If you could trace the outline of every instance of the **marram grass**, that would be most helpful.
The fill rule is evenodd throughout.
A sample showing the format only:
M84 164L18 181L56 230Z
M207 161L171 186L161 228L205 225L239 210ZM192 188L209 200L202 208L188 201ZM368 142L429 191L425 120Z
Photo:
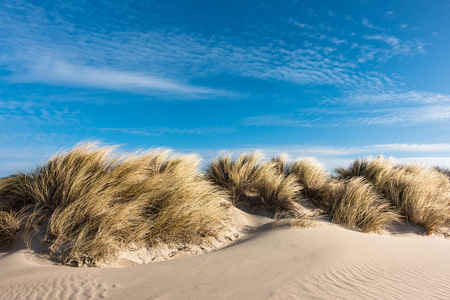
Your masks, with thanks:
M329 180L329 176L325 170L322 164L312 157L305 157L292 162L288 162L286 155L279 155L279 156L272 158L272 162L275 166L277 171L288 176L294 177L298 184L303 187L302 192L305 197L317 202L320 198L320 194L326 184Z
M260 153L255 152L250 154L244 154L235 159L228 155L223 155L210 163L206 170L206 176L216 184L224 189L229 195L232 203L237 204L244 202L252 206L265 209L273 215L278 211L288 211L294 209L296 199L302 188L293 176L287 175L280 173L277 165L273 162L263 160Z
M446 226L450 226L450 181L447 176L435 170L431 170L421 166L407 166L397 168L392 171L390 180L386 182L383 189L386 198L392 201L392 203L401 209L410 222L423 226L430 233L438 230Z
M166 151L156 150L124 156L115 156L113 147L101 147L94 143L79 144L68 152L57 154L45 164L28 173L19 173L0 180L0 236L2 244L8 243L12 233L19 230L30 231L40 228L51 255L59 258L62 262L79 261L91 264L110 256L130 244L151 245L163 242L175 242L200 243L203 238L214 233L223 226L227 216L224 194L198 172L198 158L191 156L175 156ZM19 221L16 216L20 211L22 216Z
M362 177L354 177L354 178L342 180L336 180L329 183L327 187L323 190L319 203L325 210L329 212L331 221L346 227L358 229L365 232L377 231L388 224L399 220L399 215L391 206L389 202L381 197L376 191L372 184L368 182Z
M4 211L0 211L0 248L4 248L8 247L11 243L13 239L15 234L20 230L21 220L19 213Z
M27 238L38 232L50 255L64 263L75 261L92 265L114 255L130 246L151 246L161 243L202 243L205 237L214 236L229 222L229 201L237 206L241 204L269 212L274 219L274 225L308 226L313 220L299 208L302 199L309 198L329 214L331 220L343 226L367 232L376 231L399 218L399 212L413 223L425 227L430 233L450 225L450 179L445 169L439 168L429 169L419 165L398 166L384 157L357 159L347 168L336 169L337 177L333 178L326 173L321 164L310 157L291 162L281 155L269 161L263 159L260 153L244 154L234 159L224 155L211 162L204 173L199 173L197 156L178 156L163 150L138 152L120 156L116 154L116 147L101 146L93 141L77 145L69 151L57 154L46 163L27 173L18 173L0 179L0 247L7 247L19 232Z
M336 170L341 178L351 178L362 176L373 183L378 192L385 198L398 208L408 220L414 224L421 225L430 233L450 225L450 178L436 169L429 169L420 165L412 165L400 166L396 165L389 159L379 157L375 159L366 158L364 159L358 159L346 169L340 168Z

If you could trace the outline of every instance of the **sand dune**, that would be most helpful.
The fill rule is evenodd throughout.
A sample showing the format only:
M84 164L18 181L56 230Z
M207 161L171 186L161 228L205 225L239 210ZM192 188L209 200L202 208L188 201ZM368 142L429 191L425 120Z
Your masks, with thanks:
M411 299L447 299L450 292L450 241L442 238L425 237L414 233L393 236L357 233L326 222L312 228L284 229L273 229L268 218L245 215L245 221L255 228L244 240L221 250L197 256L186 257L131 267L117 268L78 268L44 265L29 255L24 248L0 255L0 299L225 299Z

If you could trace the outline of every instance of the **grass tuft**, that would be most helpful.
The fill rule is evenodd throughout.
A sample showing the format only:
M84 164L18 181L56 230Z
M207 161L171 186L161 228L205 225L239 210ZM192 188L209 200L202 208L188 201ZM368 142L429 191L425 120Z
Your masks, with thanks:
M45 164L28 173L20 173L0 180L0 206L15 213L26 207L22 228L28 231L39 227L44 234L44 241L48 246L49 253L63 262L75 261L93 264L116 253L131 244L152 245L163 242L200 243L202 239L221 228L227 218L225 195L198 172L198 158L191 156L176 156L167 151L155 150L122 156L114 155L115 147L102 147L95 143L85 143L76 146L68 152L57 154Z
M445 167L435 166L434 165L433 169L445 175L450 178L450 169Z
M16 233L20 230L21 226L21 219L19 214L14 212L0 211L0 248L4 248L9 247Z
M328 180L328 176L323 167L315 158L309 157L305 157L307 158L300 159L287 166L286 173L295 176L300 184L305 188L304 192L307 197L314 199L316 198L325 184Z
M350 178L358 176L362 176L373 183L379 193L387 199L401 211L408 220L415 224L423 226L430 233L450 225L450 179L443 173L423 166L414 164L403 166L394 165L391 160L379 157L373 160L365 158L364 160L357 159L348 169L342 168L335 170L341 178Z
M209 179L227 191L233 204L246 203L252 206L262 208L268 211L273 215L280 210L285 211L293 209L296 198L301 189L301 185L297 184L296 179L292 176L281 173L278 165L274 162L263 161L260 153L256 152L250 154L244 154L234 160L229 156L224 155L211 162L207 168L206 175Z
M386 158L383 156L379 156L374 159L370 158L364 158L362 159L358 158L347 168L342 167L335 170L335 171L339 176L341 178L347 179L355 177L363 176L374 184L376 188L382 187L390 177L391 171L394 167L394 164L391 158Z
M330 183L323 193L321 200L321 206L330 213L330 219L334 222L349 228L356 228L366 232L370 232L378 230L387 224L399 220L399 216L391 207L389 202L379 196L371 183L366 181L363 177L355 177L355 178L344 180L337 180Z

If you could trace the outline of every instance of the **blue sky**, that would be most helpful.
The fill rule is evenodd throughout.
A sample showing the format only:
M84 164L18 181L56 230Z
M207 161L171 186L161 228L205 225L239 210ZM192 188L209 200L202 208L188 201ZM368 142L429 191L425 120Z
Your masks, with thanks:
M270 156L285 152L293 157L315 156L330 168L345 164L357 156L384 154L398 158L400 162L418 161L450 166L450 2L446 0L352 1L81 1L2 1L0 10L0 177L34 166L59 150L87 139L99 140L107 144L120 144L127 150L156 147L167 147L183 153L196 152L207 160L224 150L237 154L260 149Z

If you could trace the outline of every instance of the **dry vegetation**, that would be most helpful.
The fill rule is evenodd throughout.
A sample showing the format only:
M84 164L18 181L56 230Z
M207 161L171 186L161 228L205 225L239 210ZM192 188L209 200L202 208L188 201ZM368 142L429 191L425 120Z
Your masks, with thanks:
M346 169L340 168L336 170L340 177L345 179L362 176L373 183L380 195L387 199L401 211L408 220L415 224L421 225L430 233L450 225L450 181L448 177L435 169L429 169L420 165L410 165L402 166L394 165L392 161L378 156L376 159L358 159Z
M320 200L320 204L324 209L330 213L330 219L334 222L349 228L356 228L366 232L376 231L390 223L399 220L399 215L391 208L390 203L379 195L371 183L366 181L363 177L356 177L351 179L337 180L329 183L322 193Z
M399 220L401 213L408 220L427 229L430 233L450 225L450 178L446 169L438 168L429 169L419 165L398 166L384 157L357 159L347 168L338 168L334 178L327 174L322 165L312 158L304 158L290 163L285 156L278 156L269 161L263 159L260 153L245 154L235 159L224 155L211 162L203 175L198 170L198 159L194 156L176 156L167 151L155 150L120 156L115 155L115 147L102 147L95 143L83 143L66 152L57 154L45 164L27 173L19 173L0 179L0 241L2 247L8 246L19 231L26 237L39 232L51 256L65 263L75 261L92 265L132 245L151 247L156 244L176 242L200 244L205 237L217 235L229 220L227 209L231 204L265 212L274 219L274 225L311 226L311 219L303 213L300 203L308 198L328 213L332 221L347 227L367 232L379 230L388 224Z
M20 229L20 217L17 213L13 212L4 211L0 211L0 248L8 247L11 243L14 236Z
M191 156L174 156L165 151L152 151L119 157L113 154L114 147L100 147L93 142L76 146L70 152L57 154L49 162L29 173L20 173L0 180L1 219L0 224L2 244L8 243L15 232L19 230L29 233L39 229L44 236L44 240L52 256L60 258L63 262L76 261L92 264L131 244L150 245L178 241L189 243L199 243L203 237L216 234L226 218L224 195L198 172L198 159Z
M448 168L436 166L434 166L433 169L449 177L450 179L450 169Z
M206 173L207 178L224 189L229 195L232 203L236 205L245 204L250 206L256 209L261 208L270 212L272 216L279 211L292 211L295 207L295 202L298 195L302 188L297 182L295 177L293 176L280 173L275 163L267 161L263 161L262 156L257 152L250 154L244 154L234 160L228 155L222 156L211 162L207 168Z

